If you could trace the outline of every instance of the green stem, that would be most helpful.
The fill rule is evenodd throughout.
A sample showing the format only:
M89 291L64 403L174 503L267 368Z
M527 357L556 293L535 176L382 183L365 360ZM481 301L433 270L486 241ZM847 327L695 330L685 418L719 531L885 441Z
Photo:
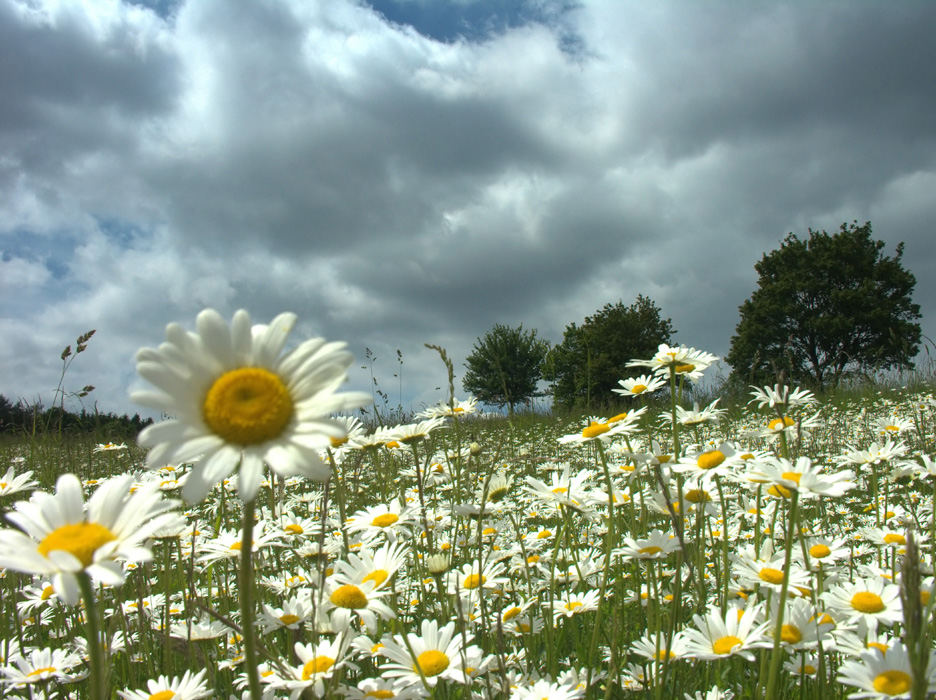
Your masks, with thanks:
M798 527L798 501L799 491L794 489L791 494L791 498L788 521L785 536L785 560L781 588L776 617L773 642L765 700L773 700L776 696L779 677L779 670L782 658L782 628L788 591L789 579L792 562L792 548L795 531Z
M85 607L88 650L89 648L90 664L89 691L92 700L104 700L108 697L107 690L107 680L105 674L105 665L104 650L102 644L98 614L93 586L90 576L83 570L76 575Z
M258 699L262 697L257 661L257 653L254 618L252 553L255 501L244 502L239 577L239 598L245 658L244 664L252 699Z

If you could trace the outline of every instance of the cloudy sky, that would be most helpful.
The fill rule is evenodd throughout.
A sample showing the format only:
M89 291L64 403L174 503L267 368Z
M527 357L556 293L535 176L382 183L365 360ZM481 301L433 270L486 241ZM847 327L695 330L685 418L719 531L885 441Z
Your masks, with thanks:
M85 405L133 413L127 390L139 386L132 359L139 346L158 345L170 320L191 327L198 310L211 306L228 316L241 306L263 323L284 309L299 313L296 340L316 334L347 342L358 360L351 370L351 388L367 388L369 372L360 369L366 347L375 354L374 372L392 400L414 408L443 399L444 367L424 343L446 346L460 374L474 340L497 322L534 328L551 341L607 303L649 295L674 322L679 342L724 355L738 320L738 307L756 287L755 262L788 234L869 219L890 253L905 240L905 264L916 275L925 335L936 337L936 285L933 223L936 219L936 2L654 3L623 0L261 0L0 0L0 393L12 399L49 400L59 380L61 348L92 327L98 332L66 375L65 390L96 385Z

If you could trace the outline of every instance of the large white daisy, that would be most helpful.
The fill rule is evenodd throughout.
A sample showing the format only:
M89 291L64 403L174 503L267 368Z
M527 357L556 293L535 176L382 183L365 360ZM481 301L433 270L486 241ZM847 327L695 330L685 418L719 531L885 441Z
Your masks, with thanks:
M355 409L372 400L364 392L337 392L353 359L343 343L316 338L305 341L289 353L281 353L296 319L295 313L281 313L268 325L251 325L247 311L236 311L230 325L215 310L207 309L196 317L197 332L189 332L173 322L166 327L167 342L156 348L142 348L137 355L137 369L157 390L133 392L132 399L173 417L144 429L138 439L141 446L150 448L146 465L154 469L166 464L198 460L183 489L183 497L190 502L201 501L212 487L239 466L238 490L243 501L253 500L263 479L264 463L283 476L302 475L319 480L327 479L330 471L320 458L319 451L330 445L330 438L344 438L347 427L329 415Z
M168 512L178 502L165 500L158 489L141 487L131 493L131 476L123 476L108 480L94 492L85 509L81 483L74 474L63 474L57 481L55 494L35 492L29 501L18 502L6 517L21 529L0 531L0 567L51 578L53 587L66 604L74 605L80 597L77 574L86 572L99 582L110 585L120 585L124 579L123 561L142 562L152 558L146 542L153 534L180 517L176 512Z

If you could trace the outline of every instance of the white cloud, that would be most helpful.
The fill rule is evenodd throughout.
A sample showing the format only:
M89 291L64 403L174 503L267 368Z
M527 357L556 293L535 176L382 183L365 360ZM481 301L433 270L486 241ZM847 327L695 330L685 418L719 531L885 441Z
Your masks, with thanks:
M928 5L905 4L903 13L854 4L695 7L595 2L555 17L555 22L506 28L479 41L437 41L355 2L310 3L298 0L238 5L216 0L183 3L167 18L125 3L0 1L0 79L9 98L0 105L0 239L5 285L28 288L28 296L1 306L0 329L15 337L3 351L2 393L16 396L54 389L57 353L79 333L96 326L100 333L74 367L76 385L92 383L102 404L126 410L135 348L158 343L168 320L190 323L200 308L212 305L228 315L242 305L262 321L287 308L300 314L302 332L347 340L359 358L365 346L376 350L382 375L392 381L397 347L404 352L404 394L412 401L435 401L444 371L423 342L446 344L459 369L475 338L496 322L521 323L552 339L605 304L647 293L673 320L682 342L725 353L741 302L754 290L753 263L788 232L871 217L877 234L891 243L906 239L910 268L933 259L927 235L936 142L931 121L934 48L923 40ZM918 270L920 303L936 295L936 284ZM369 385L367 373L356 370L357 387ZM563 43L567 33L578 38L575 52Z

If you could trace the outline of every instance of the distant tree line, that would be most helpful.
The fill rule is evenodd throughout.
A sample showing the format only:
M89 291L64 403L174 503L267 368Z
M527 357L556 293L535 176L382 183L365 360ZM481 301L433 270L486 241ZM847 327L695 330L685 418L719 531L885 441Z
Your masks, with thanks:
M143 428L154 422L151 418L144 419L137 413L132 416L96 411L91 412L83 408L78 412L64 410L59 406L46 407L41 404L29 404L21 400L15 402L0 394L0 434L26 434L54 432L61 432L65 434L94 434L111 441L133 440Z
M733 369L728 381L735 386L792 382L816 389L833 388L848 376L864 377L880 370L910 368L921 343L920 307L911 300L916 278L902 266L903 243L898 244L894 256L885 255L884 242L873 239L871 223L850 223L831 234L810 229L805 239L789 233L778 249L766 254L753 266L758 274L757 290L739 307L740 319L725 362ZM463 387L484 403L508 407L510 412L535 396L551 395L554 407L599 409L612 403L618 380L635 374L626 365L631 359L652 357L660 343L673 344L674 328L652 299L640 294L631 305L610 302L580 323L567 324L561 343L554 345L537 336L536 330L497 324L477 340L467 360ZM543 379L550 384L546 392L537 386Z

